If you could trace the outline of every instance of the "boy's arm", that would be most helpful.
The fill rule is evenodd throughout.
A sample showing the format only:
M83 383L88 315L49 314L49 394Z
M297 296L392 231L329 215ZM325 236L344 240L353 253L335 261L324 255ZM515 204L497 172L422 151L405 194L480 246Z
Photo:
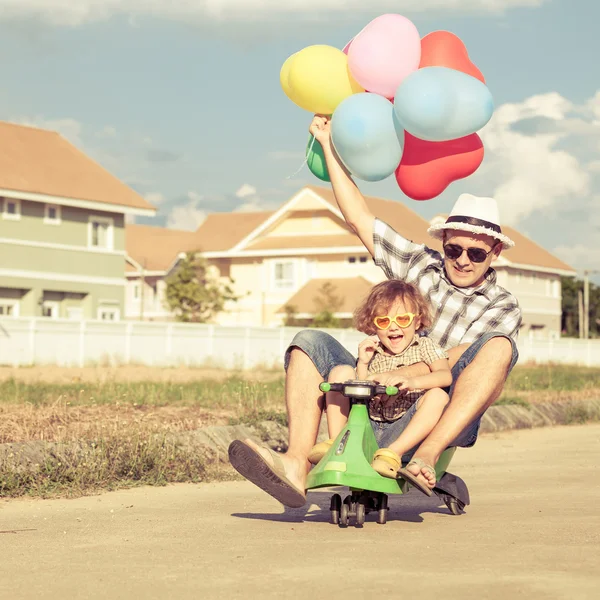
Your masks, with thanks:
M452 375L448 359L443 358L433 361L430 366L431 372L428 374L404 379L404 384L398 389L421 389L426 390L438 387L444 388L450 386L452 382Z

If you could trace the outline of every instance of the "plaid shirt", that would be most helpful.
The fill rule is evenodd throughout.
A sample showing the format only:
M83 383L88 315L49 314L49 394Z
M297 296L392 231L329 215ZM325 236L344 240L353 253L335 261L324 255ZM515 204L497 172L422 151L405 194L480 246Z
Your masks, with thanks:
M516 341L522 320L521 310L515 297L496 283L496 272L490 267L483 282L479 287L461 288L454 286L446 276L442 254L423 245L419 245L407 240L382 221L375 219L374 232L375 264L381 267L389 279L400 279L414 284L428 300L433 310L433 324L427 335L446 350L465 343L471 343L484 333L493 331L505 334Z
M368 366L368 373L382 373L391 371L418 363L423 362L429 365L439 359L448 359L448 354L430 338L415 335L413 341L402 353L395 355L387 354L384 348L377 346ZM399 419L423 394L425 390L413 390L390 397L383 395L380 399L374 398L369 405L369 413L372 420L379 421L393 421Z

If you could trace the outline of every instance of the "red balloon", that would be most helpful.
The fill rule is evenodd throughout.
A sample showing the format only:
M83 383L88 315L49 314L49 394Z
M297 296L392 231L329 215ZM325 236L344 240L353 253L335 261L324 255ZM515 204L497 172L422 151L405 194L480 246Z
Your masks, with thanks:
M405 143L401 162L395 172L397 183L404 194L415 200L429 200L441 194L452 182L469 176L475 172L482 163L484 154L483 143L476 133L454 140L439 142L430 142L419 139L405 131Z
M435 66L446 67L463 72L476 78L485 83L485 80L481 72L472 62L469 57L466 47L459 37L452 33L447 31L435 31L423 37L421 41L421 59L419 68Z

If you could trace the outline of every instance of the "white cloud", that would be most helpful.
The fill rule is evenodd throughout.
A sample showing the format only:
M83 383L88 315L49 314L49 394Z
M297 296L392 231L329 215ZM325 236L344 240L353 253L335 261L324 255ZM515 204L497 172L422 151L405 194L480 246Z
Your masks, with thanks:
M581 110L556 92L531 97L520 103L506 104L498 107L491 121L481 132L486 155L479 178L489 178L493 186L493 195L499 203L503 223L514 225L537 210L556 210L567 201L580 197L584 197L590 193L591 179L589 172L575 155L558 146L574 133L569 114ZM555 121L555 131L530 135L517 131L514 126L523 120L539 117ZM588 128L594 126L588 121Z
M113 126L105 126L103 129L96 133L97 137L104 138L113 138L117 137L117 131L115 127Z
M256 196L257 192L256 188L249 184L245 183L235 193L236 197L243 199L252 196Z
M137 24L136 17L150 16L185 21L195 20L200 21L262 21L266 18L272 19L304 17L308 20L322 19L327 16L337 18L343 16L357 20L365 9L365 0L255 0L37 0L0 0L0 19L36 17L55 25L68 26L78 26L87 22L104 20L117 15L127 16L130 23ZM369 0L369 11L373 13L395 12L400 13L429 12L433 10L455 13L460 12L501 13L508 9L519 7L538 7L551 0L418 0Z
M166 226L169 228L193 231L197 229L206 218L207 214L204 210L198 208L196 203L192 201L188 203L175 206L171 209L167 217Z
M152 192L145 194L144 198L150 203L155 206L159 206L165 202L166 200L165 196L159 192Z

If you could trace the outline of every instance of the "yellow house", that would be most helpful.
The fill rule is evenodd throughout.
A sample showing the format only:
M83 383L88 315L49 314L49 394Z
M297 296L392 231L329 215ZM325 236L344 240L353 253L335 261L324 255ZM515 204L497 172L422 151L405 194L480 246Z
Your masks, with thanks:
M164 305L164 279L176 266L183 253L192 250L201 252L220 275L234 279L234 288L241 298L216 317L218 324L253 326L277 326L283 323L286 305L294 305L297 318L310 318L318 311L314 301L324 283L331 282L334 293L343 300L335 315L342 319L351 319L353 310L372 285L386 278L381 269L375 265L365 248L343 220L330 188L306 185L275 211L250 213L213 213L194 233L128 224L126 241L128 290L126 296L126 318L170 319L171 315ZM510 228L503 228L515 241L516 247L504 253L494 265L498 272L499 282L518 297L524 311L524 333L537 337L558 337L560 333L561 305L560 275L576 275L573 269L527 238ZM388 223L408 239L441 250L441 244L426 233L429 223L402 203L368 196L367 203L374 214Z

